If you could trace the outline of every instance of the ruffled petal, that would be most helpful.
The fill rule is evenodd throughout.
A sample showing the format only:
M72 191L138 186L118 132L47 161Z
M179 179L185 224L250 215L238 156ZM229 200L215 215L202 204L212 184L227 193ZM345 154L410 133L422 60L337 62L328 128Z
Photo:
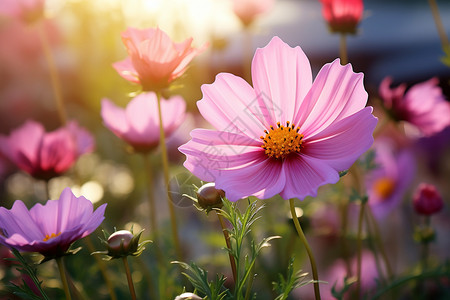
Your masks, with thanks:
M20 199L14 202L13 206L10 210L0 207L0 227L5 235L9 237L15 234L23 236L25 240L31 241L41 239L44 235L41 229L37 224L25 205Z
M354 73L350 64L342 66L337 58L334 62L324 65L315 79L313 84L309 92L305 98L305 103L309 103L313 105L307 109L300 111L293 122L301 127L301 132L307 137L318 133L332 124L349 116L364 108L367 102L368 95L364 88L363 81L363 73Z
M254 196L260 199L267 199L276 195L282 191L288 179L286 178L291 175L286 173L283 170L283 164L279 161L274 160L264 157L262 157L248 165L238 169L226 170L215 180L216 188L224 190L227 198L231 201L236 201L245 197Z
M341 171L349 168L356 160L359 156L370 148L373 143L372 133L377 123L377 119L372 114L372 107L367 107L353 115L334 123L318 134L305 140L302 152L311 157L319 159L329 165L337 171Z
M125 79L131 82L139 84L140 83L139 76L132 63L131 59L129 57L121 61L114 63L113 64L114 69L118 72L120 76L121 76Z
M240 167L251 163L265 156L260 141L256 141L244 135L227 132L200 129L196 129L191 132L192 140L180 147L179 150L188 157L183 165L196 176L202 180L207 181L215 181L222 175L223 170Z
M129 129L129 125L126 117L125 110L113 104L109 99L105 98L101 102L101 115L104 123L107 128L120 137L124 135Z
M143 93L137 96L130 101L126 108L126 117L130 125L130 129L127 133L127 137L136 142L142 142L159 141L159 120L156 94L152 92L147 93Z
M204 118L219 131L227 131L244 135L257 140L263 134L266 128L262 123L263 117L259 103L256 99L255 92L247 82L241 78L228 73L221 73L216 76L216 81L212 84L206 84L202 85L203 99L197 102L199 110Z
M278 122L284 123L293 121L295 116L302 106L304 97L308 92L312 84L312 78L311 67L308 59L300 47L291 48L278 37L276 35L266 47L257 49L252 64L252 78L254 88L261 106L264 110L264 116L267 124L274 125Z
M285 160L283 164L283 171L286 175L286 183L284 188L280 195L285 199L298 198L302 200L308 196L316 197L317 191L320 186L327 184L333 184L339 181L339 173L326 163L321 160L305 155L294 155Z

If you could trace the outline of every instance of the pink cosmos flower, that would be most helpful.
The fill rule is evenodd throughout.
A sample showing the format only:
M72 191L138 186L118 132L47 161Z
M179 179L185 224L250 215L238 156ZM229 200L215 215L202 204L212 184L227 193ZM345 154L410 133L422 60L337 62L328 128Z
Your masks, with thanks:
M369 205L371 206L374 216L378 219L382 218L386 216L401 203L402 199L414 178L416 169L414 159L411 153L406 150L399 151L395 151L393 145L386 140L379 140L375 147L375 160L376 168L370 171L366 176L365 182L369 199Z
M423 183L421 183L418 187L414 195L413 201L413 205L415 210L418 214L429 216L438 212L442 210L444 204L442 198L442 197L437 189L434 185Z
M348 169L357 158L373 144L372 134L378 120L372 114L372 107L366 107L367 95L363 85L363 74L353 72L350 65L341 66L339 59L323 66L313 83L309 61L300 47L292 48L275 36L265 48L257 49L252 64L253 89L244 79L225 73L219 74L213 84L202 85L203 99L196 103L202 115L216 130L196 129L191 132L192 140L178 149L187 156L184 166L202 180L216 183L217 188L224 190L231 202L251 195L264 199L279 194L285 199L297 197L302 199L309 195L315 197L319 186L329 183L336 183L339 179L338 171Z
M80 155L94 150L94 139L86 130L80 127L75 121L69 122L66 126L46 134L44 127L39 123L32 121L28 121L18 129L13 130L9 136L0 136L0 152L4 155L21 169L33 176L39 179L47 180L63 173L71 167Z
M356 28L362 17L363 11L363 0L319 0L322 4L322 12L323 16L327 22L331 31L334 32L345 33L349 33L353 34L356 33Z
M433 78L424 82L414 85L405 94L406 85L402 84L395 88L390 88L392 80L389 76L380 83L379 92L382 99L384 107L395 120L408 122L417 128L424 135L429 136L439 132L450 125L450 103L446 101L441 89L438 85L438 78Z
M0 206L0 239L0 243L24 252L38 252L47 257L55 257L64 254L69 248L72 243L92 233L103 222L106 204L103 204L94 211L92 203L83 196L76 198L70 189L65 187L58 200L50 200L44 205L36 204L29 211L21 200L16 200L10 210Z
M234 12L244 25L246 26L250 25L257 16L261 14L265 13L270 10L273 6L275 0L232 0L232 7Z
M43 17L44 11L45 0L0 0L0 15L5 15L10 17L15 18L28 23L31 23Z
M140 94L130 101L125 109L118 107L107 99L103 99L101 113L105 126L120 138L124 140L132 146L136 150L142 152L146 152L151 150L158 146L160 137L159 126L158 106L156 94L152 92ZM167 138L181 125L185 118L186 103L182 97L178 96L174 96L167 100L161 98L161 109L163 117L163 127Z
M206 44L199 49L191 48L192 38L187 39L181 43L174 43L167 34L158 28L139 29L129 28L122 34L122 40L127 49L129 57L122 61L114 63L113 66L122 77L134 83L141 84L144 91L154 91L163 89L168 87L171 82L182 75L185 71L189 62L197 55L205 49Z

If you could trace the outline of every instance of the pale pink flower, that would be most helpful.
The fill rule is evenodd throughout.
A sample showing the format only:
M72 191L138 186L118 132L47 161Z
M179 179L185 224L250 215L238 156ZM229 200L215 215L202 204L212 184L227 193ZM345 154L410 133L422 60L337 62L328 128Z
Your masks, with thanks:
M18 167L36 178L48 180L53 177L60 175L69 169L75 162L79 156L85 153L93 151L94 147L94 139L86 130L82 128L74 121L70 122L67 126L63 127L51 132L46 133L44 127L39 123L32 121L28 121L18 129L13 130L9 136L0 136L0 152Z
M155 91L167 88L172 81L182 75L185 71L190 61L197 55L205 49L206 44L199 49L191 48L192 38L187 39L181 43L174 43L167 34L158 28L139 29L129 28L122 34L122 40L126 47L129 57L122 61L114 63L113 66L122 77L134 83L141 84L144 91Z
M349 33L353 34L356 32L356 28L362 17L363 11L363 0L319 0L322 4L322 12L323 16L327 22L331 31L334 32L345 33Z
M407 150L396 150L390 141L381 139L375 143L375 162L376 167L366 174L365 182L369 199L369 205L371 206L374 216L379 219L385 217L396 208L398 207L411 184L414 178L416 171L416 167L414 159L411 153Z
M413 85L405 94L406 85L402 84L395 88L390 88L392 81L391 77L386 77L380 84L379 92L383 102L384 107L388 112L391 117L398 121L405 121L413 125L424 135L429 136L439 132L450 125L450 103L447 101L442 93L442 89L438 86L438 78L433 78L424 82Z
M192 140L178 149L187 156L185 167L202 180L216 183L217 188L225 191L227 198L233 201L252 195L264 199L279 194L285 199L315 196L319 186L329 183L336 183L339 179L339 171L349 168L362 153L369 149L373 142L372 134L378 120L372 114L372 107L366 107L367 95L363 85L363 74L353 72L351 65L341 66L339 59L323 66L313 83L310 63L300 47L292 48L275 36L265 48L257 49L252 64L252 74L253 88L243 79L227 73L218 74L214 83L202 86L203 98L197 104L202 115L216 130L196 129L191 132Z
M269 11L273 6L275 0L232 0L232 7L234 12L244 25L247 26L251 24L256 17L260 15Z
M29 23L31 23L43 17L44 12L45 0L0 0L0 16L3 15L17 19Z
M102 106L101 113L105 126L120 138L127 142L137 151L146 152L151 150L158 146L160 138L159 120L157 98L156 94L152 92L140 94L130 101L125 109L118 107L106 98L102 100ZM174 96L167 100L161 98L161 111L163 118L163 127L166 137L170 137L173 132L181 125L185 118L186 103L182 97L178 96Z

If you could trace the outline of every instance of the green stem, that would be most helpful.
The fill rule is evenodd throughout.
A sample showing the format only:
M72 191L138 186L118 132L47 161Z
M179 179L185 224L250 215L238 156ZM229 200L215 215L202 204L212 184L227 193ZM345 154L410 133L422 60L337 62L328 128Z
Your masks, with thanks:
M53 92L57 108L59 118L62 125L65 125L67 121L67 116L64 107L61 85L58 74L55 62L52 54L51 49L43 23L42 21L38 28L44 53L48 64L51 82Z
M226 243L228 249L231 250L231 244L229 235L223 219L222 215L216 211L216 214L218 218L222 228L222 230ZM229 258L232 271L234 284L236 284L237 276L236 263L234 258L232 254L229 251Z
M157 220L155 212L156 212L155 205L155 200L153 190L153 178L151 162L150 161L148 155L144 154L143 155L144 163L144 167L146 171L147 179L147 196L149 208L149 212L151 228L153 235L153 242L156 246L160 245L158 243L158 229Z
M108 291L110 295L111 300L118 300L114 291L114 287L108 275L108 272L105 265L104 261L97 255L92 255L96 261L98 267L104 279L107 286ZM90 253L95 252L95 248L90 238L90 236L87 236L84 240L90 252Z
M58 267L62 283L65 294L66 300L71 300L71 297L67 279L64 266L62 259L62 257L57 257L56 260Z
M382 241L379 227L377 222L370 207L371 206L367 206L367 210L369 218L374 230L374 235L376 242L378 245L380 253L384 261L386 268L387 274L389 279L392 279L394 275L393 270L384 247L383 241Z
M175 246L175 248L178 258L178 260L183 261L183 257L178 236L178 231L175 210L171 194L169 191L169 167L167 149L165 141L165 135L163 125L161 105L161 95L159 91L155 93L157 94L158 111L160 130L160 144L162 155L163 171L167 197L170 215L171 224L172 230L172 234Z
M341 239L342 255L344 259L346 268L346 273L349 278L351 275L351 268L349 259L349 255L347 239L348 221L347 214L348 216L348 201L344 199L342 203L340 203L341 215Z
M122 257L122 258L124 265L127 278L129 288L131 296L133 300L136 300L136 295L133 282L127 258L126 256Z
M346 34L342 33L341 35L340 33L340 53L341 65L345 65L348 63L347 46L346 38Z
M439 11L437 4L435 0L428 0L437 29L441 42L443 48L445 49L449 47L450 47L449 41L446 35L446 33L440 16Z
M250 270L250 275L249 282L248 282L245 296L245 300L251 299L250 298L251 293L254 277L255 277L254 272L254 265L253 265Z
M290 203L290 208L295 227L299 236L300 239L304 245L308 254L311 266L314 283L314 287L315 297L316 300L320 300L321 299L319 286L318 275L316 264L312 251L307 240L299 223L298 218L295 211L294 200L292 197L289 201Z
M421 266L422 272L424 272L428 269L428 265L429 247L429 241L422 241L421 258ZM430 228L431 219L430 216L426 216L425 219L425 227L426 229Z
M361 204L359 216L358 221L357 243L357 270L356 295L356 299L360 299L359 298L361 287L361 272L362 250L362 228L366 203L364 200Z

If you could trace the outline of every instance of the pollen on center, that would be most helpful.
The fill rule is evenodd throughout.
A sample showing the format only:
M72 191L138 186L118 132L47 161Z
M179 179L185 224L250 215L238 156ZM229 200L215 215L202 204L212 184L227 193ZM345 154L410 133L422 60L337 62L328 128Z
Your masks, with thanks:
M60 231L58 234L53 233L50 235L46 234L44 239L43 240L44 242L48 241L48 240L56 237L62 234L61 233Z
M302 145L303 139L303 135L299 133L300 128L294 125L287 121L285 126L278 122L276 129L274 126L270 126L270 130L265 130L265 136L260 137L264 142L261 147L265 150L265 154L270 157L277 159L283 159L291 153L296 152L300 152Z

